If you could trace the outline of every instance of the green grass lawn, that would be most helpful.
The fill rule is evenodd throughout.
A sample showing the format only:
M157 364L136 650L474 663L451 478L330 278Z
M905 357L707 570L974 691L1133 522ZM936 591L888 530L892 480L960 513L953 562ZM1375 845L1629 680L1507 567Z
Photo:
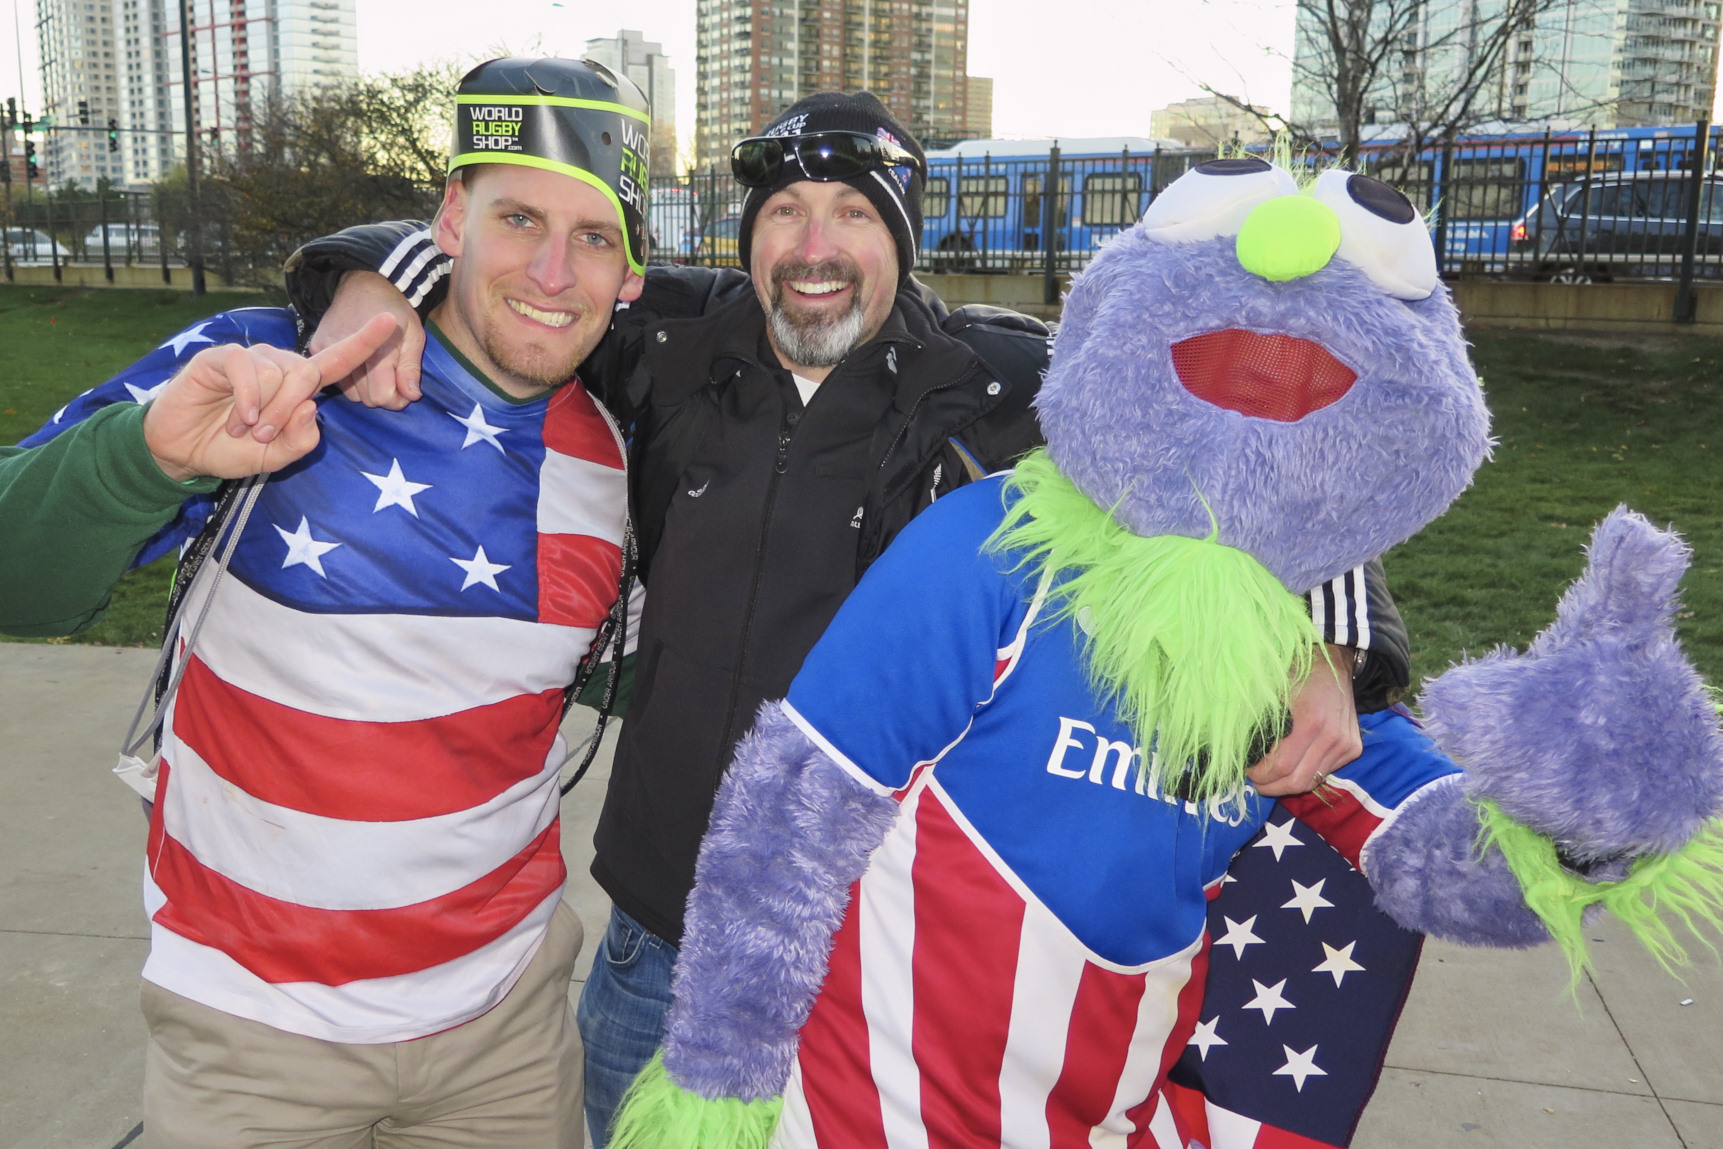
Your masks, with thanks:
M1471 487L1445 516L1384 558L1390 584L1414 638L1414 674L1432 674L1467 652L1479 654L1501 643L1521 646L1552 620L1560 592L1581 571L1591 527L1614 506L1625 503L1661 525L1675 525L1695 551L1678 620L1681 638L1709 680L1723 682L1723 432L1723 386L1719 385L1723 340L1671 339L1637 343L1490 332L1475 336L1474 357L1486 388L1499 444Z
M1709 679L1723 683L1723 429L1722 341L1709 339L1597 340L1516 333L1482 333L1475 339L1475 357L1489 394L1499 446L1473 486L1442 519L1386 557L1391 586L1414 637L1414 673L1429 675L1468 652L1480 653L1500 643L1522 645L1550 620L1562 589L1580 572L1590 529L1612 507L1623 501L1661 524L1674 523L1695 549L1679 624L1684 641ZM256 304L258 296L211 295L197 301L182 293L0 287L0 442L14 442L43 423L69 398L112 374L181 327L220 308ZM74 641L110 644L157 644L171 561L128 575L106 617Z

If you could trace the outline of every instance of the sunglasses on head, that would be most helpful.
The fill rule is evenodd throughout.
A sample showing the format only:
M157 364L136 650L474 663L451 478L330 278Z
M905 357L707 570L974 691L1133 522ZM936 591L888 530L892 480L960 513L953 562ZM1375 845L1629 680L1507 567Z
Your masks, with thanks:
M912 153L893 143L861 132L827 131L787 137L753 137L740 142L732 149L732 173L738 182L747 187L770 187L779 181L785 161L793 159L806 178L820 182L846 180L881 167L907 166L925 175L923 165Z

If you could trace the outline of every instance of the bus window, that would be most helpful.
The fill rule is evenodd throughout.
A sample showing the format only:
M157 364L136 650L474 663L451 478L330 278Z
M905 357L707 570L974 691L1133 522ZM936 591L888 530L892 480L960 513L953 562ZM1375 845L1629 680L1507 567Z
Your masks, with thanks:
M1492 157L1473 159L1454 159L1452 174L1442 191L1449 220L1493 220L1514 218L1524 210L1524 159L1519 157Z
M1044 176L1040 174L1024 176L1022 185L1024 200L1024 227L1040 227L1043 209L1042 196ZM1069 222L1069 204L1071 185L1069 177L1061 175L1055 205L1056 225L1062 226Z
M1096 173L1086 176L1083 185L1083 222L1089 226L1129 226L1137 221L1142 178L1136 173Z
M942 176L932 176L927 179L923 199L923 215L925 220L935 220L944 218L949 209L949 178Z
M1005 175L962 176L960 180L959 211L960 218L972 219L981 217L998 218L1007 215L1008 179Z

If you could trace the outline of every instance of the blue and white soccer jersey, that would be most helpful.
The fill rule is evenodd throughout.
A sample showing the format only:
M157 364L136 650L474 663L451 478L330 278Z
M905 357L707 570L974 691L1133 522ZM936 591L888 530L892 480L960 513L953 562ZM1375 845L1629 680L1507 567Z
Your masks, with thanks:
M829 977L805 1028L780 1135L780 1145L1149 1145L1159 1085L1195 1030L1209 956L1205 910L1235 853L1260 830L1277 804L1251 796L1242 813L1221 802L1208 811L1144 786L1130 732L1088 687L1080 633L1070 621L1049 622L1033 578L981 547L1003 518L1002 481L995 477L943 498L908 527L855 591L809 656L782 706L800 727L863 785L901 798L903 813L860 881L833 950ZM1356 799L1327 829L1363 840L1418 789L1453 771L1404 716L1389 713L1367 718L1365 755L1340 773Z

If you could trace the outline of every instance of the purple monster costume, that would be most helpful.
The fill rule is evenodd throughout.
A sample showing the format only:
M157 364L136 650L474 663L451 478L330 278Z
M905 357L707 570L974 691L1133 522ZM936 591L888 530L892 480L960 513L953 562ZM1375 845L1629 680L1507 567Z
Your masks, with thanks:
M1284 169L1242 158L1202 165L1163 192L1140 223L1107 246L1073 288L1038 407L1050 447L1009 480L975 484L923 513L861 583L780 703L766 705L720 791L698 869L664 1050L632 1092L614 1131L617 1146L1171 1146L1243 1144L1168 1094L1168 1067L1196 1034L1209 939L1205 906L1234 856L1264 825L1281 847L1295 845L1284 804L1358 867L1382 909L1405 929L1488 946L1564 941L1592 901L1618 910L1659 888L1632 859L1680 851L1684 863L1657 871L1715 923L1723 882L1714 818L1723 797L1723 734L1702 683L1674 641L1670 620L1686 547L1623 508L1598 527L1588 569L1527 653L1497 652L1432 680L1422 700L1428 735L1400 713L1366 717L1364 755L1336 775L1337 799L1276 804L1221 778L1222 754L1164 755L1172 727L1121 704L1122 687L1097 668L1113 629L1076 592L1086 568L1025 548L1014 529L1075 505L1108 556L1190 539L1230 562L1246 555L1278 593L1301 592L1409 537L1448 506L1487 454L1487 411L1421 221L1404 197L1371 178L1327 171L1304 191ZM1216 659L1229 619L1196 617L1140 647L1160 665ZM1320 1075L1314 1051L1287 1049L1287 1089ZM1328 906L1319 884L1299 891L1305 922ZM1331 957L1336 986L1356 964Z

